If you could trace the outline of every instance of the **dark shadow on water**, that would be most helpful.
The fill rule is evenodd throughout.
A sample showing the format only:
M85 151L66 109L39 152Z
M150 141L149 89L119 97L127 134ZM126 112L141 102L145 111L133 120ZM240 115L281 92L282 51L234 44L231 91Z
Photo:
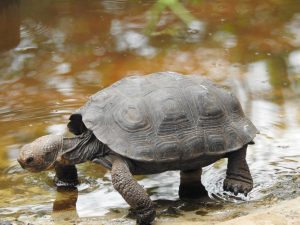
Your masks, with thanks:
M158 213L158 217L178 217L182 215L187 212L193 212L197 215L201 215L203 216L207 214L212 211L219 210L223 208L223 203L216 201L212 199L207 195L199 198L193 199L185 199L171 200L161 199L154 201Z

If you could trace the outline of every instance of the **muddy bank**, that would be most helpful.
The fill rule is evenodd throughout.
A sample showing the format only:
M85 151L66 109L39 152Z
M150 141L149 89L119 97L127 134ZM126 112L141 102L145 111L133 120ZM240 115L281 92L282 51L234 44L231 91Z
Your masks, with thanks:
M154 225L179 225L183 224L188 225L234 225L238 224L249 225L293 225L300 224L300 196L298 198L291 200L284 201L272 206L267 206L262 208L258 208L257 210L251 212L247 215L226 221L220 222L199 222L201 221L188 222L179 218L176 219L176 221L157 221Z

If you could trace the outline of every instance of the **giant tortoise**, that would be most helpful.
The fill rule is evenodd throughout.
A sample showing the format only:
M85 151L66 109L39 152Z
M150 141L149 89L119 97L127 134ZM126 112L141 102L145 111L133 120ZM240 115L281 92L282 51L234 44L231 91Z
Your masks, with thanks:
M57 185L78 185L77 171L75 165L87 161L98 163L111 170L112 184L136 213L138 224L150 224L155 218L155 210L152 202L143 187L137 183L133 176L139 174L152 174L172 170L180 170L180 181L179 194L180 198L197 197L207 192L201 182L202 167L207 166L223 158L228 158L227 171L223 186L224 190L247 195L253 187L253 181L246 160L246 151L248 144L251 144L258 130L245 115L237 98L229 91L200 76L194 75L183 75L172 72L161 72L143 76L130 76L119 81L91 96L88 102L71 115L68 127L74 137L64 137L60 135L46 135L22 147L18 160L22 167L34 172L55 168L56 174L55 180Z

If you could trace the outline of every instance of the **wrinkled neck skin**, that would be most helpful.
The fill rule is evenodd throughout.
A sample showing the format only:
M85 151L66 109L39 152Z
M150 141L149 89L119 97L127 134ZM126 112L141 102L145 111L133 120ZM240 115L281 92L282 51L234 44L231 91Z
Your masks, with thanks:
M73 148L80 143L81 140L82 142L82 137L80 136L75 136L73 137L63 137L62 146L61 153L63 154L67 152L69 150Z
M62 143L62 147L58 154L57 160L56 162L63 165L73 165L81 163L92 160L96 157L100 157L105 155L107 153L107 149L104 144L97 139L92 132L88 130L84 133L80 135L72 137L64 137Z

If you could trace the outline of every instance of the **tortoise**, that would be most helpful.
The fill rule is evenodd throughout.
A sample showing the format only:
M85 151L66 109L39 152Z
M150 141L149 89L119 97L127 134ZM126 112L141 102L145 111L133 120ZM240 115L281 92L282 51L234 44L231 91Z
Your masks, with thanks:
M69 119L68 128L74 134L73 138L60 135L48 135L40 137L31 143L23 146L19 154L18 161L23 168L33 172L54 168L56 172L55 181L57 185L72 186L79 184L75 165L87 161L98 163L111 170L112 184L136 213L138 224L149 224L154 220L156 213L153 204L145 190L134 180L133 175L144 174L153 174L171 170L180 170L180 177L179 198L199 197L207 192L201 182L202 167L207 166L223 158L228 158L227 172L223 185L224 190L232 192L236 195L240 193L247 195L253 187L253 181L246 160L246 152L248 144L252 144L258 131L251 121L246 117L237 98L230 91L215 84L206 78L198 75L183 75L172 72L161 72L142 76L129 76L96 93L90 97L88 102L72 114Z

